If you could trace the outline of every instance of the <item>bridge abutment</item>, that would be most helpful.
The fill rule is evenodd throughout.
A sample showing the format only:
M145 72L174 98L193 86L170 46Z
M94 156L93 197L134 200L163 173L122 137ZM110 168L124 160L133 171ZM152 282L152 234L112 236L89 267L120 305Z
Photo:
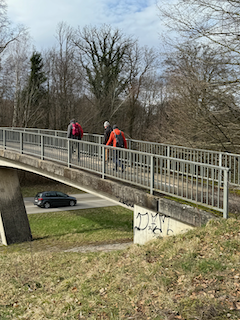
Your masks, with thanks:
M6 168L0 168L0 242L6 245L21 242L27 241L31 241L32 237L29 223L20 187L19 180L16 169Z

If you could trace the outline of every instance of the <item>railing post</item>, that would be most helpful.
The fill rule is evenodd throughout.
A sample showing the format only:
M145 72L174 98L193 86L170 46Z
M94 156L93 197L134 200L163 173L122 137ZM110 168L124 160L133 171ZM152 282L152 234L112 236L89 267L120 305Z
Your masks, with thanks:
M3 145L5 151L6 149L6 130L3 130Z
M105 148L103 144L101 150L102 148L102 179L106 178L105 177L105 150L108 150L106 149Z
M101 159L102 152L101 141L101 136L99 136L98 139L99 148L97 149L99 150L98 153L98 158Z
M23 132L20 132L20 153L23 154Z
M131 169L132 166L132 152L130 152L129 155L129 165ZM128 145L127 146L130 151L132 147L132 144L130 138L128 141L127 139L127 143Z
M153 195L154 183L154 156L151 156L150 161L150 194Z
M168 170L170 176L170 159L167 160L167 161L167 168L169 171ZM167 157L169 158L170 156L170 146L167 146Z
M67 164L69 168L70 166L71 158L70 145L70 141L68 138L67 143L67 149L68 157Z
M222 154L223 153L219 152L219 161L218 166L221 167L222 167ZM220 180L222 177L219 173ZM220 183L223 181L219 180L219 184Z
M41 160L44 160L44 136L42 135L40 136L40 140L41 154Z
M131 149L131 140L129 139L127 140L128 148L130 151Z
M223 200L223 218L227 219L228 217L228 205L229 197L228 180L228 175L229 169L224 169L224 183Z
M222 153L220 151L219 156L219 166L222 167Z

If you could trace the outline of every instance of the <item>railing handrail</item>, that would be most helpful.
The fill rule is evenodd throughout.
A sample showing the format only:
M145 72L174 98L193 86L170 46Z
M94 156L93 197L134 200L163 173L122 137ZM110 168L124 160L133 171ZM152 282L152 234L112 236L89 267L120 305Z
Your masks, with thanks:
M144 143L150 145L162 146L166 147L179 148L186 150L190 150L202 152L210 152L216 154L223 154L235 156L240 156L239 154L225 151L219 151L208 149L204 149L188 147L183 146L179 145L168 144L151 141L140 140L128 138L125 139L128 141L139 143ZM0 129L8 129L16 131L40 131L55 132L53 133L59 132L67 135L67 131L61 130L46 129L32 128L9 127L0 127ZM102 134L84 132L84 136L90 136L90 135L103 138L105 136Z
M141 155L142 154L150 156L154 156L159 158L173 160L178 160L179 162L186 163L194 165L199 165L199 162L177 158L169 156L160 155L158 154L154 154L146 152L142 152L142 151L128 149L129 152L132 153ZM209 168L227 170L227 172L231 170L230 168L222 166L218 166L210 164L205 163L201 163L202 166L205 167ZM98 144L99 146L99 143L97 143L89 141L80 140L82 142L80 143L94 145ZM103 145L103 147L106 148L114 150L117 149L121 150L121 148L115 148L117 147ZM68 138L66 137L52 136L53 138L66 140L66 141L70 139ZM45 136L44 134L40 133L29 133L39 136ZM17 128L14 128L14 131L18 132L18 131ZM79 140L77 140L71 139L72 140L75 142ZM43 131L46 129L38 129ZM66 132L64 131L60 131L59 129L59 132ZM21 128L20 130L19 132L21 132ZM99 136L98 134L95 135ZM100 144L101 145L102 147L102 144Z
M236 156L240 156L239 154L225 151L219 151L208 149L204 149L188 147L177 145L162 143L151 141L140 140L128 138L126 138L127 141L139 143L144 143L150 145L162 146L167 147L178 148L186 150L190 150L202 152L208 152L216 154L222 154ZM24 132L31 131L43 131L56 133L57 132L67 135L67 131L61 130L46 129L32 128L9 127L0 127L0 129L8 129L16 131L26 131ZM102 134L84 132L84 134L83 138L84 140L84 136L94 136L103 138L105 136Z

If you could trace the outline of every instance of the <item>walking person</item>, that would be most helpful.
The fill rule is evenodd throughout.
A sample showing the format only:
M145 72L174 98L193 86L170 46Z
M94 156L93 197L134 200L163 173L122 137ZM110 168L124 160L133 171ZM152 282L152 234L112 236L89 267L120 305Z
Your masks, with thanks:
M80 140L82 139L83 135L83 130L80 124L74 119L71 119L69 125L68 124L67 134L67 138L71 139ZM76 145L77 145L78 162L80 159L79 144L78 142L75 146L75 143L72 143L70 157L71 160L72 158L72 154L74 153Z
M105 121L104 124L104 140L103 144L106 145L109 139L110 135L113 130L109 122L107 121Z
M113 130L109 122L107 121L105 121L104 124L104 140L103 144L106 145L109 139L110 135ZM109 150L107 149L105 149L105 158L106 162L108 160Z
M113 145L113 147L122 148L126 148L127 150L127 142L125 138L124 132L120 130L119 129L117 125L115 125L113 126L113 130L111 133L107 143L108 146ZM122 167L122 172L124 169L123 164L121 165L120 157L120 153L118 150L114 150L113 155L113 159L115 166L116 171L117 170L119 165L120 166Z
M67 138L81 140L83 136L83 130L80 124L74 119L73 119L71 120L70 121L70 122L68 126L67 133Z

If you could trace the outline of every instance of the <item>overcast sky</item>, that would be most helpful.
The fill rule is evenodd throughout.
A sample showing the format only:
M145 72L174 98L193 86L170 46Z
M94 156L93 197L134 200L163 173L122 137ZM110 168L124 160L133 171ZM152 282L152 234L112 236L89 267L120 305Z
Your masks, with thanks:
M39 51L43 49L50 48L55 44L55 40L54 35L59 22L65 22L72 27L83 27L87 25L98 26L104 24L109 24L114 28L116 27L122 30L124 34L133 36L138 38L140 45L145 45L158 48L160 45L160 40L159 35L161 32L162 27L156 3L157 0L6 0L8 7L8 18L15 24L23 24L29 28L30 35L33 39L33 44Z

